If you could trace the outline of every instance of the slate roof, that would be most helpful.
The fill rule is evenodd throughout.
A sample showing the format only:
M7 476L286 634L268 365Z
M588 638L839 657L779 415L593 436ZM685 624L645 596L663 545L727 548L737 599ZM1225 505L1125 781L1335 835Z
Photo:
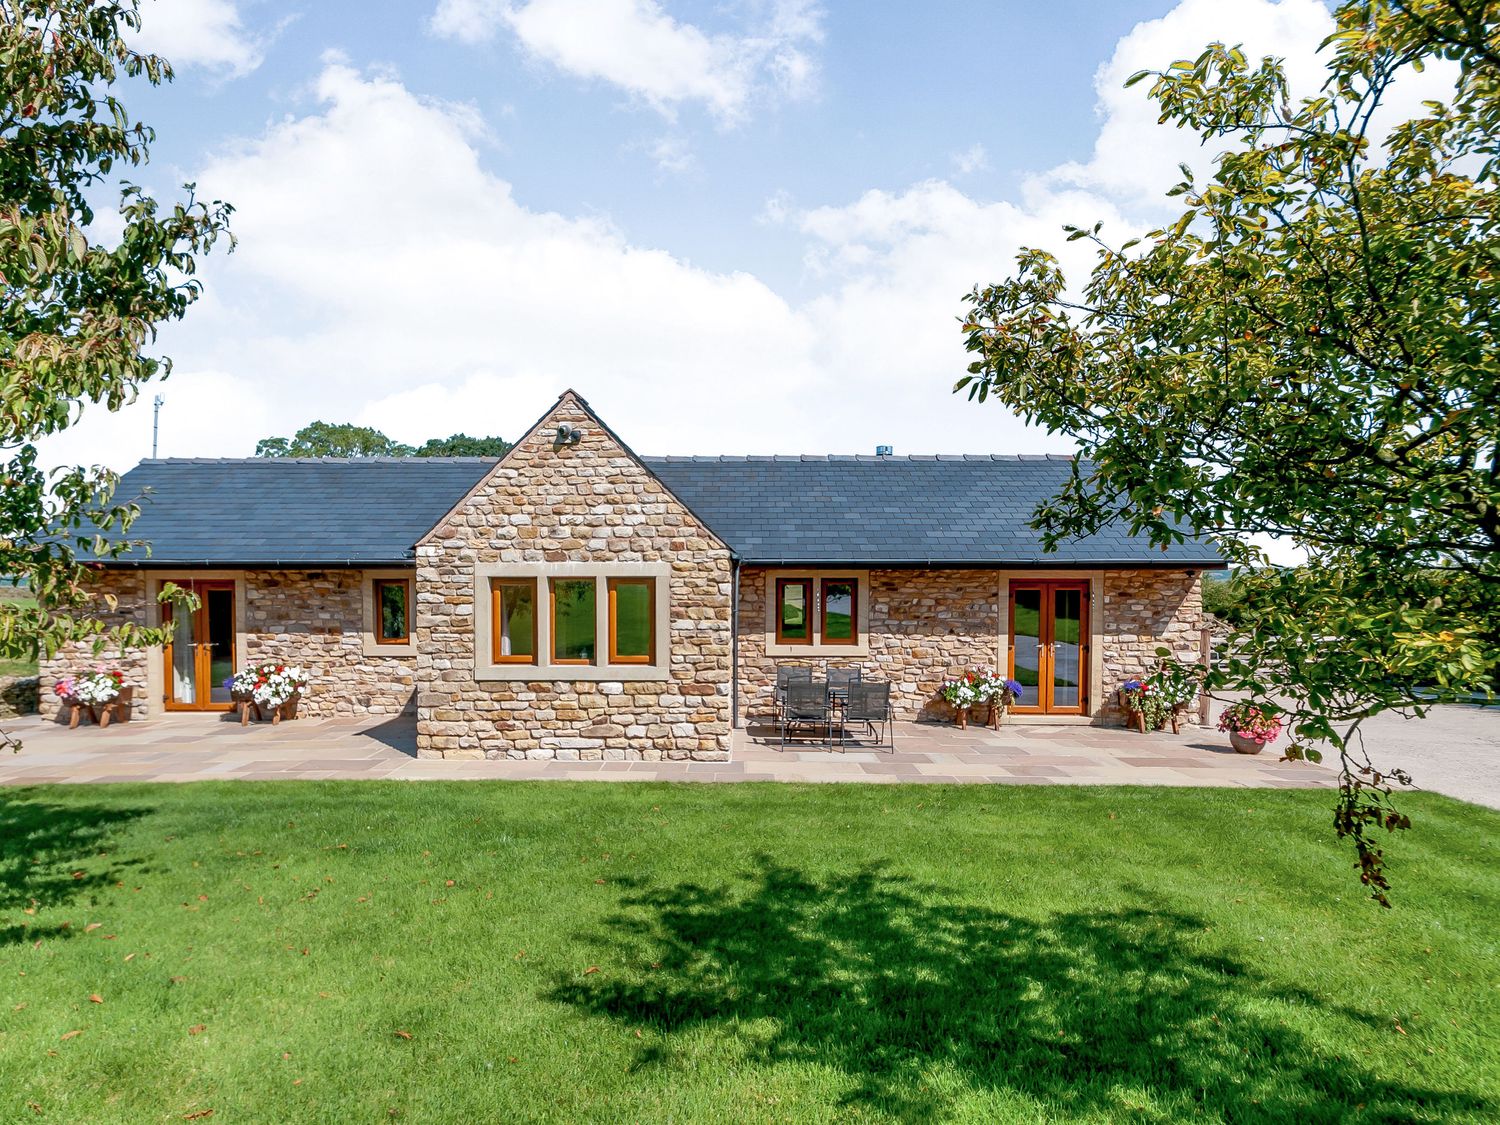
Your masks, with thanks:
M1028 524L1037 501L1056 492L1069 473L1068 457L988 456L644 457L643 463L749 565L1222 566L1218 552L1207 542L1191 542L1163 552L1115 527L1045 554ZM492 468L496 458L323 458L161 459L144 461L123 476L115 499L140 504L141 513L128 535L151 542L152 553L132 552L118 563L153 566L359 567L411 565L414 545Z
M1162 551L1118 525L1044 553L1036 532L1028 526L1038 501L1055 494L1069 477L1071 458L1064 456L936 456L672 457L643 459L658 477L747 563L869 565L1036 565L1223 566L1223 559L1209 542L1194 541Z
M135 502L141 509L127 536L152 543L150 555L135 550L118 561L130 565L313 567L404 565L413 561L413 546L495 464L497 458L325 458L147 459L121 477L115 502Z

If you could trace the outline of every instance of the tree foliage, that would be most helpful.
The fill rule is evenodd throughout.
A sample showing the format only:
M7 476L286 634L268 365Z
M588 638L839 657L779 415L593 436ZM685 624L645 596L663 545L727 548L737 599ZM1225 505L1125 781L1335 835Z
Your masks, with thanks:
M170 360L149 354L159 325L182 318L199 294L195 262L228 232L229 205L199 202L190 183L178 201L162 201L121 175L146 162L153 131L130 117L117 93L126 81L167 82L173 74L165 59L132 51L122 35L140 26L136 0L0 0L0 424L0 574L27 581L39 601L35 607L0 601L0 657L31 659L82 639L128 647L160 640L157 631L100 625L76 554L81 547L103 556L127 549L132 507L111 502L115 477L103 468L42 469L34 443L69 426L90 406L114 411L134 399L141 384L169 373ZM96 202L114 196L119 202L107 239L94 224Z
M502 457L513 444L498 437L471 437L461 432L444 439L431 438L415 450L415 455L419 457L442 456Z
M1215 534L1242 575L1240 616L1217 687L1248 692L1289 714L1297 757L1326 740L1341 754L1337 831L1354 839L1365 883L1386 902L1377 827L1405 827L1389 783L1359 750L1359 721L1387 708L1419 713L1429 702L1493 689L1500 650L1500 241L1500 5L1492 0L1354 0L1338 8L1323 89L1293 105L1281 63L1215 43L1196 58L1138 75L1168 121L1227 147L1205 179L1186 167L1168 194L1184 204L1177 221L1116 246L1095 226L1068 231L1098 247L1093 272L1075 293L1050 254L1027 248L1009 280L971 292L964 327L974 360L958 387L977 400L997 399L1032 421L1075 438L1082 457L1066 488L1037 512L1048 545L1120 518L1158 545L1180 540L1189 525ZM1457 70L1453 94L1379 136L1371 129L1394 84L1431 63ZM1290 538L1307 551L1306 567L1268 568L1249 538L1260 533Z
M259 457L328 457L351 458L382 456L410 456L412 448L396 442L377 430L348 423L334 424L316 421L297 431L292 438L270 437L257 442L255 455Z
M329 457L352 458L380 456L410 457L465 456L502 456L512 445L499 437L473 437L460 433L445 439L433 438L417 448L394 441L378 430L346 423L334 424L317 421L297 431L292 438L274 437L263 439L257 443L255 455L259 457Z

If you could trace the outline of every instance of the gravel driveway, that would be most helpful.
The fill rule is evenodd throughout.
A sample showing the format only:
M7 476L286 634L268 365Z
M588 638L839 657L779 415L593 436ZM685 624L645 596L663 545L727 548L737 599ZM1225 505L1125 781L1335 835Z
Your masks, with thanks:
M1493 808L1500 808L1500 707L1448 705L1434 708L1422 719L1409 719L1387 712L1363 723L1364 742L1375 768L1401 768L1411 775L1416 788L1433 791Z

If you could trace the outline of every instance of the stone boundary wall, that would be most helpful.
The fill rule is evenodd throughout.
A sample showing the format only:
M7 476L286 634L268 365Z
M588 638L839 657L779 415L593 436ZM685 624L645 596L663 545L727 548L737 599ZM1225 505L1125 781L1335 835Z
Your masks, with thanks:
M38 698L39 680L37 676L0 676L0 719L10 719L36 713L38 709Z
M419 757L596 760L726 759L730 742L731 571L728 550L623 449L571 392L417 548L418 751ZM475 602L475 567L502 563L671 563L669 636L656 638L671 649L666 679L634 681L503 681L475 678L475 618L489 607ZM555 446L553 436L563 423L583 430L578 444ZM538 587L538 612L547 613L545 582Z

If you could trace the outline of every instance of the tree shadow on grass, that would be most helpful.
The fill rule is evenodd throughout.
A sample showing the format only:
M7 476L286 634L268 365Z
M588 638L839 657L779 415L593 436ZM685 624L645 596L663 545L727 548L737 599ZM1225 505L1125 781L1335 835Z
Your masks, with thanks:
M1348 1058L1383 1021L1258 975L1230 957L1204 951L1207 922L1185 914L1143 909L1053 914L1041 922L951 900L947 892L872 868L818 879L762 858L753 869L720 885L629 886L605 933L581 935L603 972L557 982L549 998L662 1034L664 1044L644 1047L637 1066L648 1066L670 1054L672 1036L715 1027L738 1037L743 1050L765 1063L795 1062L835 1068L854 1081L845 1103L916 1119L942 1117L962 1095L1010 1092L1044 1103L1050 1116L1205 1116L1227 1120L1430 1122L1486 1113L1486 1101L1460 1092L1425 1088L1371 1072ZM1344 1040L1341 1047L1287 1026L1308 1010Z
M97 894L139 870L142 861L106 855L112 834L124 825L151 813L153 809L53 802L27 789L0 790L0 946L72 934L72 928L59 924L37 923L22 918L24 911L64 907Z

